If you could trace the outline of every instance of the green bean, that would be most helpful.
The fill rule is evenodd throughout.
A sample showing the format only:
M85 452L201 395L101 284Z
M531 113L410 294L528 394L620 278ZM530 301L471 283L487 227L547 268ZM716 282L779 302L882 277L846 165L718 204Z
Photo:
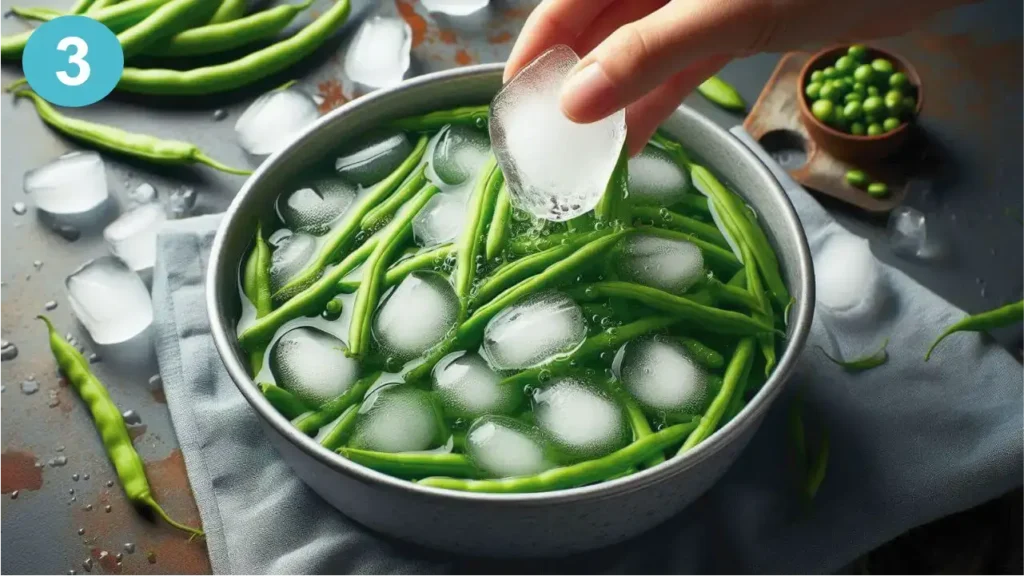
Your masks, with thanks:
M432 132L449 125L468 125L484 128L489 118L489 105L481 105L479 106L471 106L442 111L436 111L421 115L403 118L390 123L390 127L406 132Z
M616 395L620 403L624 406L633 434L633 442L637 441L652 435L653 433L646 416L640 407L632 397L624 391L617 390ZM643 467L650 468L655 466L665 461L664 454L656 454L649 459L643 462Z
M648 220L656 227L674 230L690 234L702 240L719 246L728 250L729 245L722 233L714 226L668 210L664 208L652 207L633 207L633 213L635 217Z
M273 311L270 283L271 251L262 235L262 224L258 224L255 236L253 249L246 263L243 279L243 291L255 308L255 318L259 319ZM265 350L260 348L252 351L249 356L252 372L252 376L256 376L262 368Z
M454 246L450 243L404 259L397 262L386 272L383 285L385 289L398 285L412 272L435 267L449 257L454 251ZM338 284L340 292L354 292L359 288L360 281L344 280Z
M389 224L384 230L374 250L366 260L362 281L356 295L352 318L349 329L349 347L346 353L349 357L362 358L369 352L372 317L382 292L382 284L386 270L393 258L396 249L400 248L402 240L410 234L412 221L416 215L423 207L439 190L435 185L429 184L418 192L416 196L409 201L405 211Z
M76 391L88 407L109 459L113 465L128 499L137 508L151 511L172 526L196 536L203 536L202 530L183 525L171 519L154 498L146 474L143 461L135 449L121 413L104 386L90 371L88 362L80 352L60 336L48 318L39 316L47 327L51 352L72 388Z
M403 182L396 192L392 194L379 204L371 209L365 214L360 222L360 227L364 230L376 230L382 227L391 220L403 204L415 195L424 185L427 181L425 174L427 164L422 164L410 177Z
M284 4L240 18L214 23L183 31L156 43L145 50L146 55L170 57L179 57L212 54L226 51L243 46L259 40L274 37L288 26L297 16L311 5L314 0L305 0L297 4Z
M742 267L742 263L733 255L731 251L709 243L684 232L649 226L637 229L644 233L667 239L690 243L699 248L708 266L725 276L733 274Z
M743 267L733 275L727 283L728 286L731 286L745 289L747 288L747 284L746 267Z
M607 281L575 286L567 291L577 299L592 300L599 298L618 297L632 300L696 324L710 332L726 334L749 335L772 332L774 327L761 321L740 313L716 308L695 302L687 297L674 295L666 292L638 284L618 281Z
M969 316L947 327L932 344L925 355L925 362L929 361L931 355L937 346L947 337L955 333L964 331L981 332L997 328L1013 325L1021 322L1024 314L1024 299L992 310Z
M708 205L708 201L706 197L698 193L686 193L677 204L677 207L687 215L693 217L698 216L704 221L711 219L711 214Z
M495 158L492 154L482 168L470 200L462 235L457 244L454 285L456 294L462 303L463 312L465 311L466 301L470 294L477 266L477 261L486 226L489 222L497 191L503 182L503 176Z
M224 0L212 17L208 24L216 24L233 21L242 18L245 14L247 9L246 0Z
M276 73L290 68L313 52L347 20L350 10L349 0L338 0L331 8L325 11L313 22L289 38L230 62L187 70L124 68L120 81L116 88L128 92L146 94L181 95L202 95L236 89Z
M271 405L286 418L291 420L311 410L308 406L292 393L274 384L268 383L259 383L257 386Z
M721 388L693 431L687 438L677 454L683 454L700 443L713 433L726 410L741 381L745 381L751 368L755 343L753 338L748 337L740 340L726 370Z
M813 460L810 464L806 484L806 495L809 500L813 500L825 478L826 474L830 451L830 446L828 430L823 428L821 440L818 445L818 450Z
M550 248L578 242L582 240L589 241L606 235L611 228L602 223L601 228L588 232L563 232L550 234L543 236L516 239L508 243L508 251L515 256L522 256L531 255Z
M474 478L482 475L466 455L451 453L392 453L371 451L342 447L336 451L351 461L374 470L400 478L413 479L435 476Z
M96 0L78 0L67 13L73 15L82 14L86 13L94 2Z
M428 139L424 135L419 140L408 158L387 177L372 188L358 203L347 210L340 225L325 238L320 252L312 264L293 278L273 296L276 303L289 299L317 280L327 265L335 260L360 231L360 224L366 214L392 194L420 162L426 149Z
M330 450L335 450L343 446L350 436L358 417L361 404L354 404L346 409L342 414L335 425L320 441L321 445Z
M711 102L724 109L735 112L745 112L747 107L746 103L736 89L730 84L722 80L716 76L711 76L698 86L699 93Z
M125 60L128 60L159 40L176 34L208 19L220 4L220 0L172 0L160 7L142 21L117 35ZM93 5L94 9L103 0Z
M624 142L616 164L610 177L604 193L594 210L595 217L600 221L610 222L618 220L624 224L628 223L629 219L630 207L626 201L628 194L628 164L629 156L627 147Z
M488 230L485 246L485 257L489 261L499 257L508 238L512 208L506 182L502 186L495 201L494 212Z
M119 0L96 0L87 8L86 13L91 15L97 13L103 9L110 7L118 3Z
M673 425L643 438L609 455L570 466L552 469L535 475L491 480L468 480L446 477L431 477L418 480L419 484L431 487L473 492L517 493L546 491L571 488L605 480L625 472L679 442L696 427L695 423Z
M774 321L771 304L764 291L760 276L755 266L746 266L748 290L758 304L753 313L753 318L771 325ZM776 365L777 360L774 333L757 335L759 346L766 362L765 369L765 376L769 375ZM740 249L745 261L753 262L754 258L748 245L741 244Z
M554 286L573 277L582 269L591 264L624 237L632 233L630 229L617 231L607 236L591 241L568 257L552 264L541 273L526 279L505 290L491 301L477 309L458 329L457 336L460 342L477 341L482 334L484 328L489 320L500 311L509 305L529 295Z
M254 322L239 335L238 340L243 349L251 351L256 347L269 342L276 331L289 321L304 315L315 314L322 310L326 303L339 292L338 283L349 273L365 261L377 245L377 238L370 238L306 290L283 304L270 313Z
M692 359L702 365L710 369L716 370L722 368L725 364L725 360L722 354L699 341L691 337L681 337L677 340L687 351Z
M890 338L886 338L878 349L869 355L846 361L835 358L829 354L820 346L816 346L821 353L828 359L835 364L843 368L845 371L854 373L868 370L883 365L888 361L887 346Z
M325 403L314 411L297 420L294 424L297 429L306 434L312 436L316 434L320 429L336 419L348 408L362 401L367 391L380 375L380 371L374 371L360 378L347 390L337 397Z
M57 131L72 138L86 143L103 150L137 158L158 164L175 165L197 163L206 165L226 173L240 175L250 175L251 171L232 168L212 159L193 144L176 140L166 140L147 135L128 132L117 128L68 117L61 114L33 91L27 88L18 88L13 91L14 96L29 98L33 103L37 112L42 120Z
M14 6L9 9L10 12L21 18L29 20L34 20L42 22L47 22L59 17L66 15L72 15L77 13L68 11L67 13L61 11L48 8L38 7L22 7Z

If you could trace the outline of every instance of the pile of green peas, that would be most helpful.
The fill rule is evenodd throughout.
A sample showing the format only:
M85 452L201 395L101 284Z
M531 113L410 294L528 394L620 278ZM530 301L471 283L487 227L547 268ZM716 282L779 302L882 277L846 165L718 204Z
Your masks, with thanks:
M811 106L811 113L819 120L836 129L858 136L869 136L880 135L894 130L913 117L916 107L916 87L911 84L906 74L895 70L892 62L884 58L877 58L869 62L867 48L862 45L849 46L846 54L838 58L833 65L812 72L804 92Z

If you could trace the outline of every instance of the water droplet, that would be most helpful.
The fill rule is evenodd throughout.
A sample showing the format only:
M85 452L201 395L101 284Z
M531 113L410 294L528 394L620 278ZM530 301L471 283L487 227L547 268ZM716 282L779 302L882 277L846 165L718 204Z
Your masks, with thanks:
M68 489L69 495L74 495L75 493L75 489L73 488Z
M101 360L100 356L96 353L90 353L87 358L90 364L94 364L100 362Z
M72 226L65 224L61 224L54 227L54 231L63 238L68 241L71 242L77 241L81 236L81 231Z
M83 510L88 512L93 510L93 505L91 504L87 504L83 506Z
M47 302L44 305L45 310L50 311L54 310L58 307L58 303L52 300Z
M66 448L64 445L57 445L54 450L57 452L64 452Z
M21 202L15 202L12 207L12 211L17 215L23 215L27 213L27 207L25 203Z
M89 473L85 473L86 474L83 474L82 478L87 481L90 479L90 475Z
M126 424L133 425L141 424L142 420L141 418L136 411L130 409L123 412L122 416Z
M17 357L18 353L18 348L12 343L3 340L2 346L0 346L0 361L5 361L12 360Z
M79 528L77 532L79 536L80 535L81 536L85 534L85 529L83 528Z
M147 552L147 561L151 564L155 564L157 560L156 553L152 551L148 551L150 552Z
M54 458L49 461L50 467L61 467L66 465L68 460L66 456L61 455Z
M80 478L80 476L78 473L74 473L73 475L72 473L72 480L77 482Z
M98 558L101 562L109 556L109 552L107 551L101 551L99 554L99 558Z
M148 384L153 387L157 387L162 386L162 382L161 378L159 374L155 374L148 379Z
M212 119L216 122L222 121L228 117L228 112L223 109L216 109L212 114Z
M11 494L10 498L13 500L18 498L20 492L19 490L15 490L11 492Z
M57 390L48 390L48 400L47 405L51 408L58 406L60 404L60 400L59 395Z
M987 286L982 286L980 291L980 295L982 298L986 298L987 294Z
M108 505L105 506L104 510L106 513L110 513L112 510L112 506L108 504Z
M123 553L118 553L115 555L115 559L120 563L122 560L123 562Z
M135 552L135 548L136 548L135 544L128 542L130 543L125 543L123 546L124 551L129 554L133 554Z
M43 266L43 262L40 260L35 260L34 262L33 260L33 265L36 270L40 270Z
M85 571L90 573L93 567L93 561L91 557L89 557L82 562L82 566Z
M77 574L77 571L73 569L69 569L67 573L68 575L73 576Z
M976 277L975 281L977 285L981 286L980 285L984 284L984 280L980 277Z
M21 390L24 394L29 395L36 393L39 389L39 384L34 380L26 380L21 383Z
M112 480L108 480L106 484L106 485L108 488L113 487L114 483Z
M476 127L482 129L486 127L487 125L487 120L483 117L479 116L475 118L474 123Z
M996 256L997 252L996 248L991 248L990 251L990 255L992 256Z

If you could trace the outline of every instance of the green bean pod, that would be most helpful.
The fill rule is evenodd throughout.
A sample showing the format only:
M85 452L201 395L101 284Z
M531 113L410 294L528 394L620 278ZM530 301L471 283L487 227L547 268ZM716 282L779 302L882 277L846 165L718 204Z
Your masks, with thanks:
M59 17L66 15L73 15L77 13L73 12L64 12L54 9L38 7L22 7L14 6L9 9L10 13L24 19L43 22L47 22Z
M264 382L257 385L260 390L271 405L280 413L289 420L296 418L311 410L308 406L292 393L274 384Z
M681 455L700 443L713 433L741 383L745 381L752 365L755 342L753 338L748 337L740 340L726 370L721 388L700 420L698 425L688 437L678 452Z
M633 442L638 441L653 434L649 421L641 408L629 393L621 389L617 386L613 386L613 392L624 408L633 433ZM658 454L643 462L643 467L650 468L655 466L665 461L664 454Z
M361 405L357 403L347 408L342 414L333 428L319 440L321 445L330 450L335 450L343 446L350 436L358 417L359 410Z
M105 387L90 371L88 362L82 354L59 335L48 318L38 316L47 326L51 351L68 382L88 407L105 449L128 499L137 508L151 511L173 527L197 536L203 536L202 530L183 525L171 519L154 499L142 459L136 451L121 412L111 398Z
M368 211L360 221L360 227L364 230L377 230L390 221L404 203L414 196L423 186L427 181L425 174L426 164L422 164L411 176L403 182L396 192L390 195L382 202Z
M73 15L82 14L86 13L94 2L96 0L77 0L75 4L71 8L67 13Z
M1024 315L1024 299L992 310L969 316L953 324L944 330L936 340L931 345L925 356L925 362L929 361L931 355L935 348L947 337L955 333L964 331L981 332L997 328L1014 325L1021 322Z
M485 247L485 255L487 260L491 261L500 256L509 235L509 227L512 209L507 183L502 185L495 202L494 212L488 229Z
M206 165L226 173L240 175L250 175L251 171L232 168L212 159L204 153L194 144L176 140L166 140L147 135L128 132L117 128L68 117L61 114L32 90L25 88L14 89L13 96L29 98L33 102L37 112L42 120L58 132L106 151L122 154L159 164L175 165L197 163Z
M246 0L224 0L207 24L218 24L237 20L245 16L247 8Z
M623 223L628 223L629 219L630 207L627 202L628 192L628 164L629 156L627 147L624 142L617 161L603 195L594 209L594 215L599 221L612 222L617 220Z
M203 95L236 89L292 67L314 51L328 38L346 22L350 11L349 0L338 0L331 8L323 12L317 19L289 38L230 62L186 70L125 68L116 89L132 93L172 95Z
M570 466L555 468L536 475L489 480L470 480L447 477L430 477L419 480L419 484L432 487L472 492L511 493L537 492L572 488L602 481L621 474L662 452L667 448L683 440L697 425L693 423L673 425L643 438L609 455Z
M542 236L524 239L517 239L508 243L508 251L515 256L524 256L533 254L553 247L575 243L580 241L587 242L606 235L611 228L601 223L602 228L587 232L575 231L555 233Z
M647 206L639 206L632 209L634 217L640 218L651 222L655 227L664 228L690 234L703 241L716 245L725 249L729 249L729 244L721 232L714 226L675 212L662 208Z
M454 245L446 244L431 250L410 256L396 262L385 274L383 286L385 290L399 284L411 273L415 271L435 268L448 258L454 251ZM343 280L338 284L339 292L344 293L353 293L359 289L360 280Z
M95 14L106 8L110 7L118 3L118 0L94 0L85 12L85 13L91 15Z
M465 455L453 453L392 453L371 451L342 447L336 451L351 461L364 466L399 478L414 479L435 476L442 476L466 478L476 478L482 474Z
M435 131L448 125L467 125L479 127L484 127L489 119L489 105L463 107L450 110L432 112L425 114L403 118L390 123L390 127L406 132L428 132Z
M690 337L681 337L677 340L687 351L690 355L692 359L707 368L715 370L721 369L725 364L725 360L722 354L694 338Z
M255 318L259 319L273 311L270 282L271 251L262 235L262 224L260 223L257 228L254 240L254 245L246 264L243 275L243 291L255 308ZM262 368L265 351L264 347L252 351L249 356L252 374L254 378Z
M299 14L308 8L314 0L307 0L297 4L284 4L243 17L215 22L199 27L183 31L151 45L144 51L148 55L167 57L180 57L213 54L226 51L275 36L285 29ZM226 0L222 6L227 6L230 0Z
M705 222L712 218L708 203L708 199L704 196L698 193L686 193L676 206L683 214L692 217L698 217Z
M497 192L504 181L501 171L492 153L481 169L476 186L472 194L466 216L466 221L462 235L457 245L454 285L456 294L460 299L464 311L475 277L478 257L485 229L490 220L490 214L493 209Z
M302 417L294 423L295 427L305 434L312 436L316 434L320 429L336 419L348 408L362 401L367 391L380 375L380 371L374 371L360 378L347 390L337 397L325 403L314 411Z
M172 0L160 7L140 22L117 35L125 60L128 60L159 40L176 34L208 19L220 4L221 0Z
M774 317L769 299L765 293L760 276L757 272L755 266L746 266L748 290L757 302L757 306L753 311L753 317L767 323L774 323ZM756 337L765 360L765 376L769 375L776 365L777 359L774 334L761 334ZM747 245L741 244L740 249L744 256L744 260L753 262L753 256L750 249Z
M411 234L412 220L423 207L439 190L435 185L429 184L418 192L414 198L409 201L405 211L385 228L374 250L366 260L362 280L356 295L352 318L349 329L349 346L346 354L351 357L362 358L368 353L370 345L372 318L381 294L385 273L402 241Z
M291 298L316 281L326 266L335 260L355 237L361 229L360 225L364 216L398 189L401 184L420 162L426 150L428 139L422 135L410 155L392 173L379 183L355 205L347 209L340 225L326 237L320 252L312 264L294 277L274 295L275 303L281 303Z
M716 76L711 76L698 86L698 92L708 100L713 103L724 109L735 112L745 112L747 107L746 103L737 90L730 84Z
M820 346L815 347L829 360L846 371L852 373L860 372L875 368L885 364L888 360L887 346L890 338L886 338L877 350L868 355L849 360L841 360L830 355Z
M492 275L484 279L477 287L470 301L470 308L476 308L485 304L509 287L525 279L538 273L575 252L584 242L580 241L576 243L554 246L543 251L516 260L496 269Z

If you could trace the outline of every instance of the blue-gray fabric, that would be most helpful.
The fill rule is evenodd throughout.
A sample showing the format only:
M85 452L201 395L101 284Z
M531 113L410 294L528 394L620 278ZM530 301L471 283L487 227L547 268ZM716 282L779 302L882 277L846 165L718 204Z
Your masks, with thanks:
M795 375L736 464L707 494L670 521L633 540L596 552L559 559L515 561L465 558L420 548L368 531L332 509L298 479L268 444L252 411L231 382L214 349L207 320L202 283L218 216L171 223L160 235L153 290L160 367L168 403L206 532L213 570L219 573L372 573L535 572L643 573L734 572L824 573L837 571L860 555L918 525L979 504L1021 485L1024 444L1022 368L1008 353L973 333L949 338L927 364L921 361L927 345L941 329L965 313L891 267L880 264L891 291L884 316L868 326L836 326L819 312ZM827 429L831 447L826 478L811 506L801 501L787 429L787 416L795 390L801 392L810 442ZM815 254L828 236L848 234L740 130L734 130L774 171L796 207ZM849 375L826 359L818 346L835 356L854 357L874 351L889 336L889 363L871 371Z

